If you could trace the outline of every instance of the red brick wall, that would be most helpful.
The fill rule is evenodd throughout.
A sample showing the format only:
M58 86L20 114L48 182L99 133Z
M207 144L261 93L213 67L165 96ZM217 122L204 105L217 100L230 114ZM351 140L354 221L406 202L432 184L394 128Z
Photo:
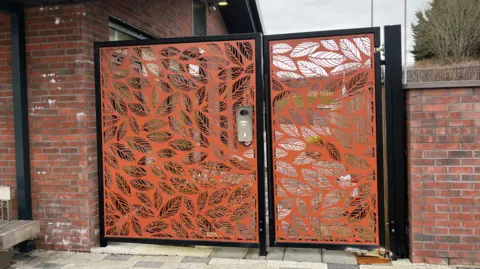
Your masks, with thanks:
M407 90L407 122L409 166L408 170L409 176L410 228L410 237L411 257L414 262L449 264L480 264L480 87L473 89L435 89Z
M36 241L38 247L45 249L57 249L87 251L98 240L98 190L95 117L95 99L93 61L93 41L108 41L108 26L109 14L160 37L190 36L192 33L191 0L136 1L134 8L129 0L117 1L109 0L92 2L86 4L38 7L26 9L27 64L30 132L33 213L34 219L41 220L41 235ZM13 135L13 106L11 89L9 19L8 15L0 15L0 185L15 184L15 171ZM218 12L208 14L208 33L221 34L226 33L226 29Z
M14 131L12 88L11 81L11 53L10 30L10 17L5 14L0 14L0 185L4 185L15 186L15 164ZM14 203L14 219L16 216L16 203Z

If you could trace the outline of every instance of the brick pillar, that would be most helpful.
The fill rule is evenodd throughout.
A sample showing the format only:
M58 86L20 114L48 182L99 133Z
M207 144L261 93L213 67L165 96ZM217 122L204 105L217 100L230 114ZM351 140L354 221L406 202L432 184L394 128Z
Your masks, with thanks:
M422 262L440 264L480 264L480 88L451 88L449 89L410 89L407 94L407 127L409 147L409 166L410 240L411 258L413 262Z
M94 65L87 61L87 52L83 35L84 7L80 5L68 5L63 6L50 6L43 8L30 8L26 10L27 64L28 72L28 88L30 112L31 167L32 181L33 217L41 222L41 236L35 241L40 248L49 249L88 251L94 242L95 220L94 210L97 199L97 185L95 173L89 167L89 153L95 146L95 127L88 115L94 114L94 94L92 90L93 78L86 73Z

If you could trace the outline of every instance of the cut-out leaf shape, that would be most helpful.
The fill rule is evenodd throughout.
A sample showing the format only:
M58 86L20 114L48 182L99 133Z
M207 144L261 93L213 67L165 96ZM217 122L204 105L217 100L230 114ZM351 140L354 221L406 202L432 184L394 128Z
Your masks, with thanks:
M253 59L253 55L254 53L252 45L250 42L238 42L236 43L240 51L246 59L251 60Z
M143 168L138 166L124 166L123 169L129 176L137 178L143 177L147 175L147 171Z
M189 73L192 78L199 82L203 84L207 84L209 79L210 79L210 75L208 74L206 70L201 67L197 65L191 64L187 64L188 73Z
M293 207L293 200L292 196L281 201L277 204L277 208L275 216L279 220L286 218L287 216L291 214Z
M215 230L213 226L210 221L203 216L199 214L198 213L196 220L197 228L200 229L201 234L205 236L211 236L211 233L215 232Z
M335 52L327 51L320 51L309 55L309 59L313 62L319 65L319 66L331 68L331 67L335 67L341 64L347 60L347 58L341 54Z
M340 153L336 146L334 144L327 142L325 145L325 147L329 155L333 160L340 161L341 159Z
M241 67L231 67L233 68L228 68L223 70L219 72L218 77L222 80L226 80L228 81L235 80L240 76L241 76L244 71L245 70Z
M314 167L321 175L328 176L339 176L345 174L347 171L344 165L340 163L336 162L323 161L319 161L313 165L313 169Z
M171 158L178 154L174 151L170 149L162 149L157 152L157 155L162 158Z
M159 213L158 218L162 219L163 218L169 218L175 215L180 209L182 202L182 198L181 196L177 196L172 198L160 209Z
M321 205L323 196L322 192L318 192L318 193L313 194L310 200L310 206L312 213L317 211L317 210L321 208Z
M276 161L275 166L275 170L284 175L290 176L294 177L298 175L296 169L290 164L286 162L282 161Z
M123 236L127 236L129 234L130 228L129 222L125 222L127 223L124 223L119 233L119 235Z
M220 204L222 200L228 196L230 189L231 188L222 188L213 192L208 199L208 206L211 206Z
M187 213L192 216L195 216L195 206L192 200L189 198L185 196L183 198L184 203L184 207L185 207Z
M155 89L160 89L162 92L167 93L172 93L173 91L170 85L166 82L162 80L157 80L155 85L156 85Z
M163 77L164 75L161 70L161 69L157 64L153 63L147 63L146 66L149 71L154 75L158 77Z
M369 168L370 166L368 162L362 158L358 156L349 153L345 153L344 155L345 159L345 162L350 166L357 169L364 170Z
M237 99L243 96L245 92L248 88L250 85L250 76L245 76L236 81L232 86L232 97L235 99Z
M151 85L149 81L147 79L135 77L134 77L127 79L127 82L132 88L140 90L148 87Z
M289 239L295 239L299 237L300 235L300 233L296 230L294 226L293 226L289 223L285 221L282 221L282 227L283 231L285 234Z
M163 192L168 195L175 195L175 190L170 186L166 183L161 181L158 182L159 188Z
M205 212L205 215L211 218L219 218L224 217L230 214L231 212L232 211L228 208L224 206L217 206L210 209Z
M339 219L344 217L345 209L340 207L334 207L324 210L320 215L320 217L324 219Z
M165 170L169 171L173 174L178 176L182 176L185 175L185 171L183 167L179 164L174 162L168 161L169 162L164 162L164 166Z
M301 151L305 150L306 146L305 142L301 140L293 138L288 138L290 139L281 140L283 141L278 142L278 146L279 146L288 151Z
M293 71L297 70L297 68L294 61L288 57L287 56L279 55L274 55L272 58L272 63L277 67L284 70L288 70Z
M118 188L121 192L128 196L131 196L131 189L126 179L121 175L117 173L115 176L115 181Z
M147 138L153 142L162 143L169 141L173 136L173 135L167 132L152 132L147 135Z
M308 81L301 75L293 72L287 71L280 71L276 73L277 77L280 78L281 82L289 87L294 88L301 88L308 84Z
M280 43L278 44L274 44L272 47L272 53L275 54L282 54L288 52L292 50L292 47L289 45L285 43Z
M122 144L118 143L112 143L108 146L110 146L110 148L115 155L119 157L123 160L133 162L135 161L134 155L132 151L129 148Z
M105 151L104 154L104 160L105 164L109 165L110 166L115 169L118 169L119 165L118 166L118 161L113 154L110 153ZM135 161L135 159L131 159L133 160L131 161ZM132 154L132 158L133 158L133 152Z
M201 57L198 59L199 65L208 70L215 71L219 71L225 69L230 63L230 62L222 58L214 56L204 56L206 57Z
M196 110L194 114L194 119L197 126L201 132L208 136L210 133L210 121L209 119L205 114L200 111Z
M120 96L128 100L132 99L132 96L130 91L129 90L128 86L121 82L115 81L114 83L113 81L113 86L116 91L120 94Z
M104 133L103 134L104 143L108 142L109 141L115 137L117 132L117 126L112 126L112 127L105 129Z
M171 220L171 225L172 230L178 238L187 238L189 237L188 233L184 227L178 222L174 220Z
M278 80L272 79L272 80L271 89L274 91L282 91L286 89L277 81Z
M307 152L301 152L295 159L293 162L293 164L298 165L304 165L312 163L316 160L308 155Z
M245 184L240 186L231 193L229 198L228 199L228 203L231 204L237 203L251 196L252 192L252 186L249 184Z
M180 213L180 219L181 221L187 229L194 230L195 228L192 221L188 216L189 215L183 214L185 213Z
M134 133L138 135L140 132L139 126L137 120L133 117L129 117L128 120L129 126L130 128Z
M163 231L169 227L169 226L166 222L162 221L153 221L153 222L146 226L144 230L145 232L152 233L157 233Z
M345 108L345 112L348 113L352 114L359 111L359 110L363 108L363 107L367 101L367 99L366 94L362 92L358 92L358 93L351 96L347 103Z
M231 62L237 65L243 65L243 58L241 53L232 45L228 43L225 43L225 51L226 55Z
M302 57L310 54L316 50L318 47L319 49L320 44L315 42L303 42L295 47L291 53L290 56L293 57Z
M123 139L126 135L127 131L127 126L124 121L119 127L117 133L117 141L119 141Z
M334 136L340 143L343 147L351 149L353 145L352 137L355 137L355 132L356 132L361 135L362 135L361 132L357 131L358 130L351 131L351 134L348 133L338 128L332 128L331 130Z
M160 129L168 124L164 121L159 119L153 119L146 122L145 123L142 127L142 130L148 132L154 131Z
M308 217L309 215L308 208L306 202L301 198L296 198L296 207L299 214L303 217Z
M215 54L221 56L223 55L223 51L219 45L215 44L211 43L213 44L207 44L207 48Z
M355 93L363 87L364 87L368 80L368 75L370 74L366 71L357 74L351 78L347 85L347 89L349 94Z
M319 66L314 63L307 61L298 61L297 63L299 67L300 70L305 77L326 77L329 75L323 68Z
M136 195L139 200L147 206L149 207L153 207L153 203L151 199L148 195L143 192L137 192Z
M142 236L142 228L140 223L136 217L132 217L131 222L132 229L138 236Z
M249 65L245 68L245 73L248 74L253 74L255 71L255 66L253 63Z
M150 182L146 180L139 179L135 179L130 181L131 186L137 190L142 191L146 191L150 190L154 188L154 185Z
M280 148L276 148L275 151L275 156L276 158L280 158L284 157L288 155L288 152Z
M311 140L311 139L316 137L318 136L316 132L313 130L307 127L303 126L301 126L301 133L303 138L307 141Z
M173 47L169 47L162 49L160 53L162 56L169 57L175 56L179 54L180 52L177 48Z
M350 213L348 216L348 220L351 222L353 222L366 218L369 210L369 206L362 204L360 205L359 205L354 209Z
M180 136L187 137L187 130L180 121L172 116L168 116L168 120L170 128L172 132L177 134L177 136Z
M125 140L129 146L131 148L140 152L145 153L150 153L152 150L152 148L148 141L140 137L127 137Z
M142 47L138 48L134 48L134 52L145 61L153 61L157 59L157 57L155 53L151 48L147 47Z
M328 179L321 175L317 172L306 168L302 168L301 172L304 180L312 187L318 189L328 189L332 187Z
M370 56L371 54L371 43L370 38L366 37L360 37L356 38L353 38L354 41L357 46L365 55Z
M249 162L242 158L238 156L233 156L229 158L229 161L232 165L234 167L241 170L246 170L248 171L252 169L252 167Z
M126 116L128 111L127 105L126 104L122 98L117 95L113 93L110 93L108 100L109 100L110 104L114 110L118 113L123 116Z
M185 91L189 91L197 89L197 85L191 80L183 76L174 74L170 74L167 76L172 86L173 86L178 89Z
M249 203L243 203L243 204L233 211L230 218L230 221L238 221L244 219L249 213L252 209L251 204Z
M345 75L355 71L361 67L362 66L361 63L355 62L349 62L351 63L347 63L340 65L339 65L330 71L330 74L333 75Z
M334 40L322 40L320 41L323 46L327 49L332 51L336 51L340 49L339 48L337 44Z
M362 60L360 53L360 52L356 47L350 40L346 39L341 39L340 42L340 47L344 55L349 58L355 61L359 61L358 62Z
M185 49L180 56L180 60L186 61L184 60L190 60L198 58L202 53L200 48L198 47L190 47L186 49Z
M208 195L208 191L204 191L198 196L197 201L197 206L199 211L202 211L205 207L207 203Z
M179 192L190 195L197 194L199 191L198 187L194 184L190 182L183 178L181 178L172 177L170 180L174 188L178 190Z
M372 135L373 133L373 125L372 121L369 120L363 116L358 114L355 114L350 116L352 121L359 130L368 135Z
M193 150L194 146L193 145L190 141L183 139L178 139L180 140L176 140L169 142L169 146L176 150L185 151L189 151Z
M115 208L123 215L127 215L130 211L130 207L128 201L121 195L117 193L113 192L112 192L110 198Z
M297 196L306 196L311 194L312 190L308 185L299 181L295 179L286 178L282 178L280 181L282 184L285 190L290 193Z
M156 113L159 116L164 116L170 114L178 104L178 99L179 95L178 93L174 93L166 98L159 106Z
M214 223L215 228L216 228L221 232L225 234L230 235L235 233L234 227L231 222L223 220L219 219L221 220L215 220Z
M106 115L104 116L103 117L103 126L105 127L109 127L114 125L119 122L119 117L115 115Z
M324 198L323 201L322 207L324 208L332 206L339 202L343 197L344 195L344 190L338 189L334 190L333 190L327 193Z
M191 152L183 159L183 163L189 165L195 164L203 161L207 158L208 154L204 152Z

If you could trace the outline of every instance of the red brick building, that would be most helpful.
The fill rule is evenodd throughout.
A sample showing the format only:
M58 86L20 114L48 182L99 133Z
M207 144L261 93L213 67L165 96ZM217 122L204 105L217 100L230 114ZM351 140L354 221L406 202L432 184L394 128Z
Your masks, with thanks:
M241 18L250 18L246 1L231 1L227 7L218 7L215 1L183 0L108 1L43 1L48 2L78 2L59 5L41 5L40 1L14 1L10 3L3 1L0 5L4 10L21 9L24 13L26 50L25 48L28 104L32 218L41 222L41 235L35 242L38 248L49 249L88 251L98 238L98 190L95 115L95 101L93 51L93 43L97 41L154 38L163 38L199 35L220 35L243 32L253 32L254 24ZM17 170L29 164L16 162L14 122L14 109L13 92L19 88L12 87L11 15L0 13L0 185L16 186ZM20 195L18 201L20 207L28 207L28 200ZM17 216L17 205L13 215Z

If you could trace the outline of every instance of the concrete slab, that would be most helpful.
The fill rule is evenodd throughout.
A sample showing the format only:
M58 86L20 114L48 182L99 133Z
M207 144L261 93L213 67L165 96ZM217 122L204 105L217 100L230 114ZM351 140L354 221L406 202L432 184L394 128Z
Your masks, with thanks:
M140 244L130 250L130 254L135 255L149 255L153 256L162 255L187 256L204 257L208 257L212 253L212 249L206 248L181 247L172 246L156 245L144 244Z
M349 264L343 264L331 263L327 263L328 269L358 269L360 268L359 265Z
M186 256L181 261L181 263L209 263L211 259L210 257L202 257Z
M142 244L130 243L124 243L110 242L107 247L95 247L91 248L90 252L94 253L115 254L130 254L130 250Z
M103 258L105 260L109 260L126 261L128 260L133 256L129 255L118 255L113 254L109 255Z
M265 260L266 258L266 256L259 256L259 249L251 248L249 248L247 254L245 258L247 260Z
M309 262L322 262L322 253L321 249L296 248L286 248L284 258L285 261Z
M218 247L213 250L213 251L209 257L214 258L238 259L243 259L247 256L248 248L228 247Z
M273 247L271 248L267 248L267 253L266 260L280 260L280 261L284 259L285 249L286 248L277 247Z
M356 257L353 253L344 251L323 250L322 252L323 258L323 262L327 263L336 264L351 264L358 265Z
M65 266L64 264L47 263L41 263L34 267L34 268L51 269L59 269Z
M132 267L149 268L161 268L159 267L163 266L164 262L152 261L139 261Z

